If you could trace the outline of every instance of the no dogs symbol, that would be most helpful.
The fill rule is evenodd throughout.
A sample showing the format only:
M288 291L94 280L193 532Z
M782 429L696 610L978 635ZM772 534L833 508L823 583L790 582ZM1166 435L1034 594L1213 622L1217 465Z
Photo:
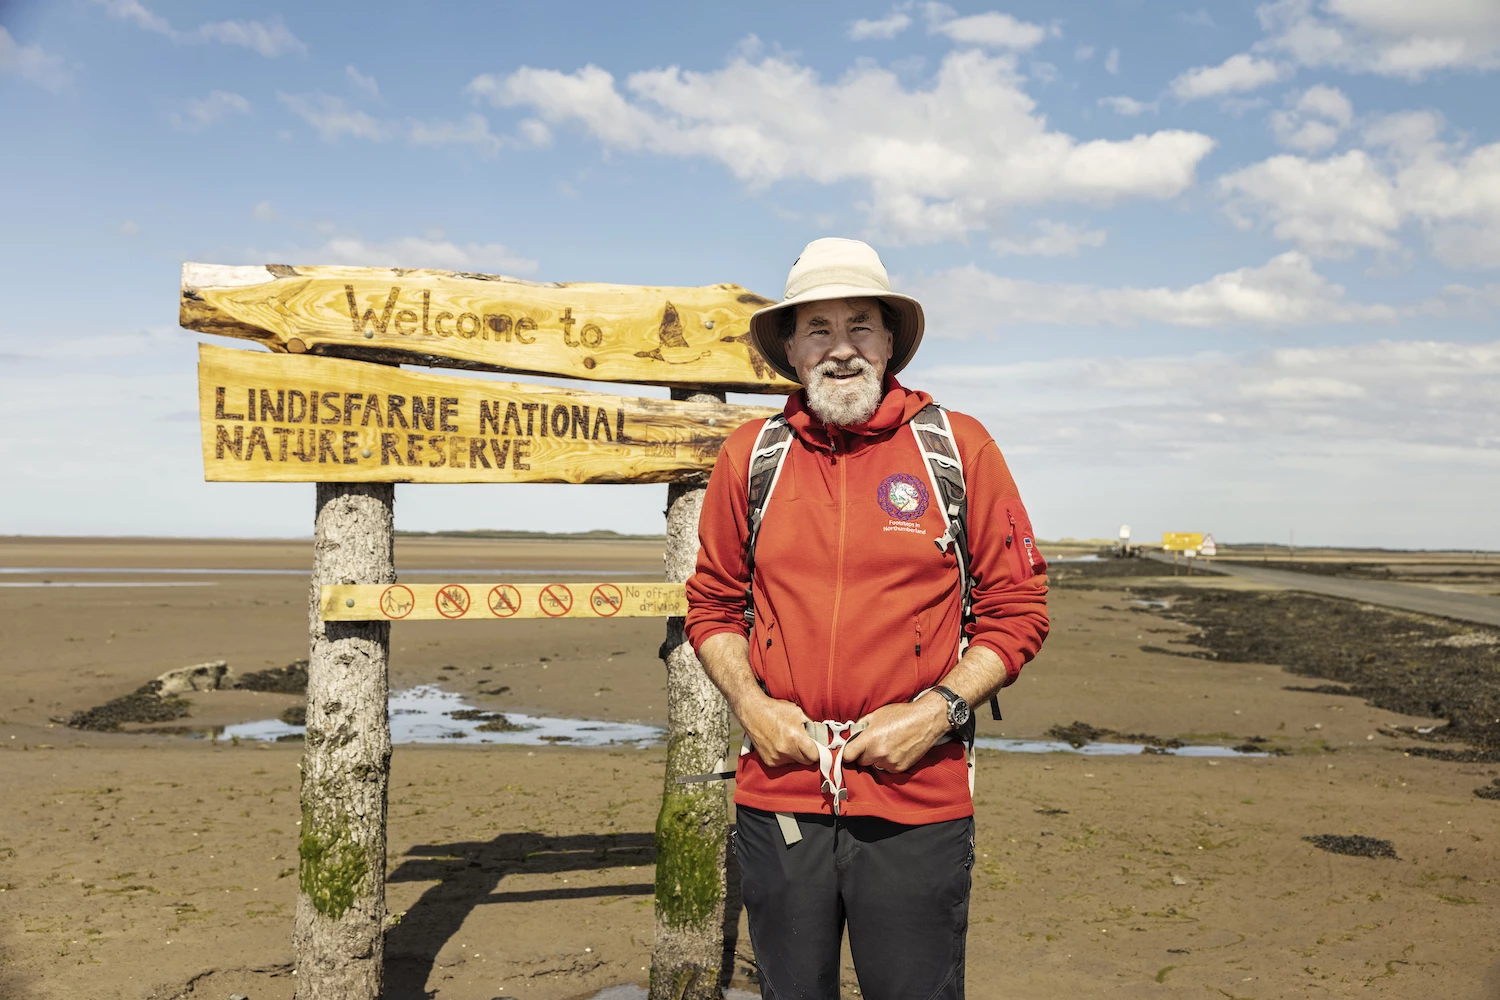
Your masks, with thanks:
M412 610L415 604L413 592L404 585L393 585L384 590L379 599L379 607L382 614L391 619L400 619L406 617Z

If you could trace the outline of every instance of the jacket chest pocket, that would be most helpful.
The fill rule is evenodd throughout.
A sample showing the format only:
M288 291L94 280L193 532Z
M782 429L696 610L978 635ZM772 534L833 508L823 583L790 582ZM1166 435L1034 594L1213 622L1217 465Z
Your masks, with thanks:
M751 647L749 657L752 669L764 689L771 697L786 700L796 700L784 637L774 616L758 611L750 639Z

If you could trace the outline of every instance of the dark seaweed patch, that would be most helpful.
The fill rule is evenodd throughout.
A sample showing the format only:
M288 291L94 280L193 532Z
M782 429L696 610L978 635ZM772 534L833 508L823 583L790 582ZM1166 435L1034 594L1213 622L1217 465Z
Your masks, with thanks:
M123 723L149 723L166 722L188 716L190 703L184 699L173 697L162 698L160 694L161 682L155 679L131 693L90 709L73 713L66 721L67 726L78 729L107 732L119 731Z
M1344 835L1323 834L1302 837L1302 839L1325 851L1338 854L1358 857L1399 859L1393 845L1390 841L1358 835Z
M1313 692L1356 695L1381 708L1408 715L1446 719L1449 724L1421 737L1436 742L1467 743L1471 749L1416 748L1409 752L1438 759L1471 762L1500 762L1500 646L1466 641L1476 630L1468 625L1437 617L1375 608L1348 600L1296 592L1249 592L1212 589L1167 591L1153 588L1149 596L1173 596L1171 607L1156 613L1198 627L1194 643L1211 650L1221 662L1281 664L1294 674L1338 683L1310 688Z
M308 680L308 660L297 660L281 668L273 668L243 675L238 678L235 687L248 690L274 693L297 694L305 693Z
M1068 743L1076 748L1106 738L1113 738L1122 742L1143 744L1148 747L1161 748L1179 748L1185 745L1181 740L1136 733L1124 733L1110 729L1096 727L1080 721L1076 721L1068 726L1056 725L1047 730L1047 735L1054 739Z

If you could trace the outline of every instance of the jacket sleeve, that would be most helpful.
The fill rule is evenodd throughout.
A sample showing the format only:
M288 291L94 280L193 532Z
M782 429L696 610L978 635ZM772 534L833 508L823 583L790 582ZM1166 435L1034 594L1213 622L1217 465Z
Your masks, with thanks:
M756 419L738 428L729 438L713 468L703 502L699 522L699 550L695 572L686 583L688 610L685 624L687 637L696 653L706 639L723 631L748 636L750 628L744 617L746 594L750 581L746 549L748 538L748 457L764 421Z
M960 414L951 414L955 435L961 444L969 505L968 525L974 587L972 593L974 621L968 628L971 643L985 646L1000 656L1006 667L1005 685L1015 682L1023 665L1036 655L1048 633L1046 563L1037 547L1031 524L1002 453L979 422Z

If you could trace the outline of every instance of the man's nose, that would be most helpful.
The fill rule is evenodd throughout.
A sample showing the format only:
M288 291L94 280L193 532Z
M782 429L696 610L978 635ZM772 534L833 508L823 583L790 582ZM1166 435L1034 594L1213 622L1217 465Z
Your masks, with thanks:
M851 360L860 355L853 340L847 333L841 332L836 334L826 353L828 359L842 362Z

